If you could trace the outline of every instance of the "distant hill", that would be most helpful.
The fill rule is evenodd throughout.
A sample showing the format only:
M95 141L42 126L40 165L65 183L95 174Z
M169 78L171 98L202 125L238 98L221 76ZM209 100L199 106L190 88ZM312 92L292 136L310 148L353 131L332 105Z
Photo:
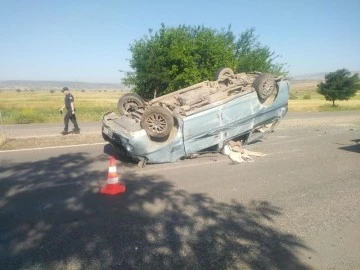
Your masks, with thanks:
M303 90L316 89L318 84L325 81L325 75L329 73L330 72L323 72L319 73L316 73L301 75L290 76L289 80L291 85L292 89L301 90L299 91ZM351 71L352 74L359 73L360 73L360 71Z
M323 72L322 73L318 73L308 74L299 75L291 76L291 80L298 81L320 81L325 80L325 75L328 73Z
M0 89L10 89L33 90L51 90L49 89L59 90L66 86L71 90L128 90L129 88L120 84L110 83L91 83L85 82L63 81L39 81L17 80L9 80L7 81L0 81Z
M41 81L19 80L9 80L5 81L0 81L0 89L10 89L33 90L59 90L66 86L72 90L130 90L130 88L125 86L121 84L111 83L93 83L85 82L63 81ZM290 82L293 84L308 84L315 85L321 81L325 81L325 75L330 72L322 72L316 73L290 76ZM352 73L360 73L360 71L352 71Z
M325 80L325 75L331 72L321 72L319 73L314 73L310 74L298 75L290 76L290 80L297 81L321 81ZM359 73L360 73L360 71L351 71L352 74Z

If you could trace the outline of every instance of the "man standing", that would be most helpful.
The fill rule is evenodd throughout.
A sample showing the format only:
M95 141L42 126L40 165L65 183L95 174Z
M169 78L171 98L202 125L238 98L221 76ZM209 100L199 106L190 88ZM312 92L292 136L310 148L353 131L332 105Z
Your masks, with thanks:
M74 126L73 133L77 134L81 133L77 123L75 113L76 109L75 108L73 95L69 91L68 87L64 87L61 91L65 94L64 103L64 104L59 111L60 111L61 115L63 110L65 107L67 111L64 117L64 129L61 133L62 135L66 135L70 132L68 132L68 127L69 121L70 119Z

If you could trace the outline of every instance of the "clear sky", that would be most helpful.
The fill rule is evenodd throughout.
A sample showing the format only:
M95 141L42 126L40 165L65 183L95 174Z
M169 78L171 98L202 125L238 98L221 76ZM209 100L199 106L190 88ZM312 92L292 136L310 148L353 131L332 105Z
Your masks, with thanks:
M166 26L193 25L201 25L220 30L231 24L234 34L239 35L247 28L255 27L260 42L282 56L280 62L287 63L291 75L298 75L334 71L341 68L360 71L360 0L250 0L228 0L224 1L214 0L102 0L0 0L0 80L62 80L119 83L123 74L117 70L129 70L128 60L131 56L129 45L147 34L149 29L158 30L163 22Z

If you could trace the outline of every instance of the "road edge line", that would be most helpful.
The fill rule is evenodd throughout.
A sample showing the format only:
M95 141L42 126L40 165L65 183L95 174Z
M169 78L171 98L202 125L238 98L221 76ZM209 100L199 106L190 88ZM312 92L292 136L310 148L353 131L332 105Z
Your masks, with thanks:
M97 145L103 145L108 143L106 142L101 142L101 143L83 144L70 145L56 146L43 147L35 148L26 148L20 149L4 150L0 150L0 153L19 152L26 151L42 150L53 149L57 149L75 147L79 147Z

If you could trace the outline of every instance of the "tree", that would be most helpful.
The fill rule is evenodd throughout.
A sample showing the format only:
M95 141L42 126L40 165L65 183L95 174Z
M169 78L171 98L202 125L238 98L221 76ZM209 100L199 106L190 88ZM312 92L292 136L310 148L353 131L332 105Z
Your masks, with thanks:
M130 45L130 50L132 54L130 61L130 66L134 71L125 73L125 77L122 82L128 86L135 86L134 91L145 98L151 98L157 95L163 95L205 80L213 80L216 70L223 67L230 67L236 72L246 72L255 71L281 73L285 73L283 70L284 64L275 63L275 60L279 57L266 46L262 46L258 41L255 35L255 29L248 29L237 39L231 30L231 26L220 31L202 26L187 26L183 25L176 28L172 27L169 28L162 24L160 30L155 32L150 29L148 35Z
M255 29L251 28L244 31L236 42L235 60L236 62L235 70L238 72L246 72L257 71L273 73L279 75L285 75L288 73L284 70L285 64L274 62L282 56L276 54L267 46L263 46L258 40L258 36L255 36Z
M351 76L351 72L346 69L341 69L334 72L328 73L325 77L325 82L322 82L317 86L318 88L317 92L325 97L326 101L332 101L335 107L335 100L347 100L355 95L357 91L360 87L359 82L359 74L355 74Z

